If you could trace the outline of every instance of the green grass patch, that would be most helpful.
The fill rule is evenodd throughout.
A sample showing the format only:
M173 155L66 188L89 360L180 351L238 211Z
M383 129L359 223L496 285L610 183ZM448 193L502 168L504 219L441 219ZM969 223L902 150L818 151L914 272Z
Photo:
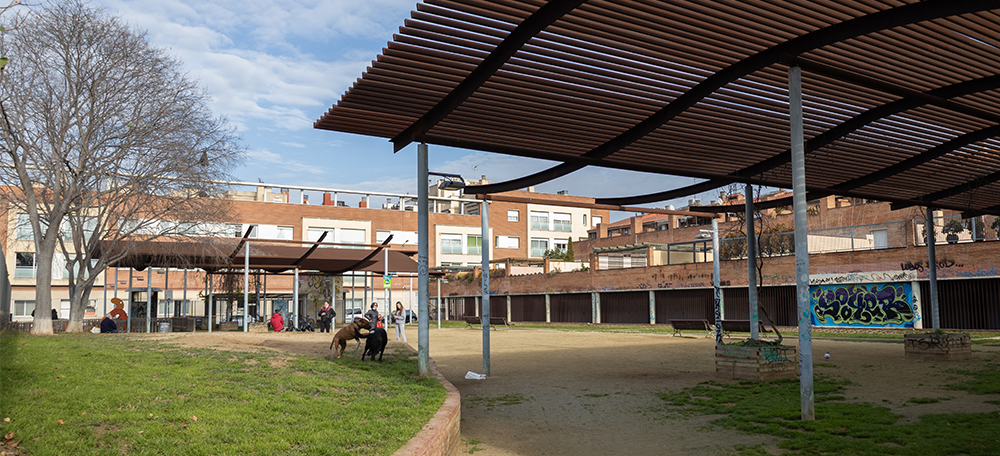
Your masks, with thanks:
M0 384L0 413L11 421L0 423L3 433L14 432L24 451L34 456L76 454L112 455L129 454L243 455L258 454L326 455L331 454L366 455L391 454L417 433L443 403L446 390L433 378L418 378L416 360L409 360L409 353L388 353L382 364L344 358L336 361L272 353L251 353L182 348L128 335L65 334L46 338L7 332L0 334ZM280 367L272 367L271 361L280 358Z
M983 364L979 370L949 370L948 373L957 373L971 377L971 379L960 383L947 385L946 388L953 390L963 390L975 394L1000 394L1000 364Z
M463 403L470 408L474 408L478 406L485 406L487 410L492 410L496 407L522 404L523 403L533 401L533 397L523 395L519 393L511 393L497 396L474 396L463 397Z
M987 413L923 415L918 423L896 424L900 417L886 408L869 404L845 403L842 397L844 382L819 377L814 381L816 421L801 421L799 381L795 380L756 383L742 382L735 384L708 382L674 393L661 394L661 398L681 415L699 414L722 415L713 424L749 433L772 435L781 438L779 445L787 455L903 455L926 456L962 454L972 456L996 455L997 437L1000 433L1000 412ZM762 447L744 447L736 450L738 454L764 454Z

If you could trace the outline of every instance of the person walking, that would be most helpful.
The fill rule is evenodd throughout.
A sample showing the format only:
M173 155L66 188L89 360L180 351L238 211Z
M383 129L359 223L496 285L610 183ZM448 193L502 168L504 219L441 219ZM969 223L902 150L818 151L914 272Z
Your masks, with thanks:
M405 333L404 328L406 318L404 312L401 302L397 301L395 310L393 314L395 318L394 319L396 334L397 341L407 342Z
M320 333L327 332L327 333L331 332L331 325L336 313L332 308L328 302L324 302L324 306L318 311L318 315L320 322Z
M374 330L378 325L379 319L378 304L374 302L370 305L370 310L366 312L364 316L369 322L369 329Z

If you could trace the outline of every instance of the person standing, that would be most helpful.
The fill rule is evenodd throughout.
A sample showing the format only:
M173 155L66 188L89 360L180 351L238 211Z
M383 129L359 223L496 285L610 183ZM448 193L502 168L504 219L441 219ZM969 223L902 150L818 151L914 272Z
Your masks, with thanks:
M328 302L324 302L324 306L318 311L318 315L320 322L320 333L327 332L327 333L331 332L331 328L332 322L336 314Z
M394 319L396 334L397 341L403 340L402 342L406 343L406 335L404 329L405 321L405 317L403 307L401 302L397 301L395 310L393 314L395 318Z
M366 312L364 316L369 322L369 329L374 330L378 325L379 318L378 305L377 303L373 302L370 307L370 310Z

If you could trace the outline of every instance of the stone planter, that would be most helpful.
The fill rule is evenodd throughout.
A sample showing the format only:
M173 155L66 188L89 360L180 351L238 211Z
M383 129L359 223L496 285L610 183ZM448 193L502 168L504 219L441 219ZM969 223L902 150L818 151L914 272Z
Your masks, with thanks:
M727 345L717 345L715 349L716 369L717 376L733 379L755 381L768 381L781 379L798 378L798 366L797 349L793 347L782 346L768 347L747 347Z
M924 334L907 334L904 339L905 353L905 358L911 359L944 360L967 360L971 358L971 336L966 333L944 334L928 333Z

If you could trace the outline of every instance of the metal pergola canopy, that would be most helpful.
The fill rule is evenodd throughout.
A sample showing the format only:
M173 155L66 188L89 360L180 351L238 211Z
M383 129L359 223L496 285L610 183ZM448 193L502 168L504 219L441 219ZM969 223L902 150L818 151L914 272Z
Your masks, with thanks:
M421 4L376 61L332 109L315 123L316 128L390 138L397 150L414 141L560 161L560 165L521 179L465 189L467 193L494 193L540 183L591 165L709 179L693 187L637 197L598 199L599 204L638 204L694 194L737 181L792 188L789 145L788 66L802 67L807 185L811 195L833 194L891 201L896 208L916 205L958 210L971 214L1000 214L1000 5L996 1L952 0L902 1L819 0L718 2L713 0L678 2L628 1L431 0Z
M317 271L329 275L340 275L348 271L383 273L387 270L394 273L417 273L417 263L404 253L392 250L385 252L370 249L316 248L288 245L273 245L263 241L250 241L249 262L250 269L260 269L272 273L279 273L295 269L306 271ZM242 270L247 260L240 239L214 239L188 242L176 241L129 243L118 243L101 250L97 255L121 256L118 260L110 263L108 267L128 267L142 271L147 267L169 267L199 269L212 273L223 269ZM385 261L388 257L388 269Z

